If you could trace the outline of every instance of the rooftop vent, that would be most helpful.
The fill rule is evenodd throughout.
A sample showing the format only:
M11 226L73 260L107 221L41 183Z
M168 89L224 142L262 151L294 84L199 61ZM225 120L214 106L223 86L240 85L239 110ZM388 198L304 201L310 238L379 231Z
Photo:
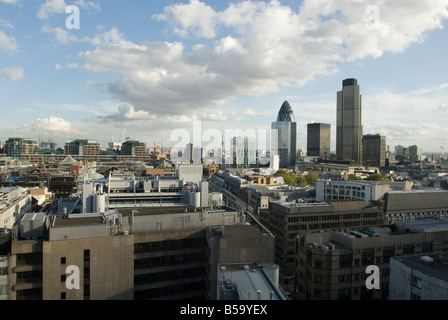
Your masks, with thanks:
M432 262L434 261L433 258L432 258L428 256L421 256L420 259L421 261L428 262Z

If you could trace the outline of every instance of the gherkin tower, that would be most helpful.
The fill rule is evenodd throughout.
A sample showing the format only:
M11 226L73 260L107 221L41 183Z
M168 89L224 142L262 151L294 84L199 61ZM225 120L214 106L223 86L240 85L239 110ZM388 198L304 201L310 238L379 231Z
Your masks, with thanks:
M294 118L294 113L288 101L284 101L279 111L276 122L272 122L271 129L278 129L278 145L277 145L280 162L279 164L280 168L291 169L295 168L296 159L297 129L297 125Z

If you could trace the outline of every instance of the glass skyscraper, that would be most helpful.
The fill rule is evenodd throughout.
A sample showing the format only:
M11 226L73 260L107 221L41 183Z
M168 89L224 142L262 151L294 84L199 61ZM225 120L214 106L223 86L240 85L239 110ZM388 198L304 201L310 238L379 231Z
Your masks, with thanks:
M279 168L287 168L294 169L296 161L297 143L297 125L294 118L294 114L292 109L288 101L284 101L280 109L278 114L277 121L272 123L271 129L277 129L278 139L278 154L280 159Z
M349 161L356 164L362 164L362 132L361 111L362 99L359 86L356 79L350 78L343 80L343 89L337 92L337 106L336 129L336 154L337 160Z

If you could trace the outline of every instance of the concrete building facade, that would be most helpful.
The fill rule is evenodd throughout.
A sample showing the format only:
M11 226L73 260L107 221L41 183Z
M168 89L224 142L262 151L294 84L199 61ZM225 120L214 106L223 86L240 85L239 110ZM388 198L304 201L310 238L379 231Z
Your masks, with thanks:
M388 299L390 290L389 286L390 272L390 262L393 257L414 255L419 254L441 253L448 250L448 231L446 222L436 223L435 218L432 227L424 231L418 232L410 230L408 225L404 224L394 231L388 228L371 228L349 232L331 231L308 233L302 232L297 238L295 292L297 299L336 300L355 300ZM376 265L379 269L380 289L368 289L365 284L368 274L365 269L370 265Z
M280 267L280 275L286 279L294 277L294 271L295 251L296 243L295 238L302 231L309 231L327 229L361 229L372 226L382 226L382 208L366 208L363 201L336 201L329 203L324 202L310 203L296 201L292 202L278 202L274 201L269 203L269 210L260 210L260 222L275 236L276 262Z
M104 300L108 299L131 300L209 299L211 285L217 282L215 269L218 262L243 263L273 263L273 237L259 227L255 228L253 224L240 224L242 218L239 212L225 208L197 208L182 206L171 207L141 208L137 211L133 208L123 208L110 210L104 213L48 215L44 221L34 215L29 219L23 219L24 223L34 219L33 230L37 230L34 239L27 240L21 236L21 232L28 230L24 227L12 241L10 264L12 272L10 286L12 300L42 299L47 300ZM79 271L79 288L72 289L67 287L67 282L72 280L69 267L77 267ZM218 228L222 234L218 235L209 228ZM208 236L213 233L217 238Z
M448 253L434 254L395 257L390 260L390 300L448 300Z
M423 218L448 218L448 191L444 190L429 190L391 191L387 192L384 197L384 218L386 224L391 224L402 221L410 221Z

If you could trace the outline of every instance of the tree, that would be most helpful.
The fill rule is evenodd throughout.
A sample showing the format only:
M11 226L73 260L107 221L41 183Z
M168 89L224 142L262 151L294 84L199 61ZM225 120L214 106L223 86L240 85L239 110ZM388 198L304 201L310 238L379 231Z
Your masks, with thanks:
M278 176L282 176L286 184L297 184L297 175L293 172L287 172L284 170L278 170L276 174L274 175Z
M366 178L366 180L373 181L387 181L388 179L387 177L381 174L374 173L376 174L370 174L369 177Z
M317 174L313 173L308 173L305 177L306 184L308 185L315 186L316 184L316 182L318 178Z

